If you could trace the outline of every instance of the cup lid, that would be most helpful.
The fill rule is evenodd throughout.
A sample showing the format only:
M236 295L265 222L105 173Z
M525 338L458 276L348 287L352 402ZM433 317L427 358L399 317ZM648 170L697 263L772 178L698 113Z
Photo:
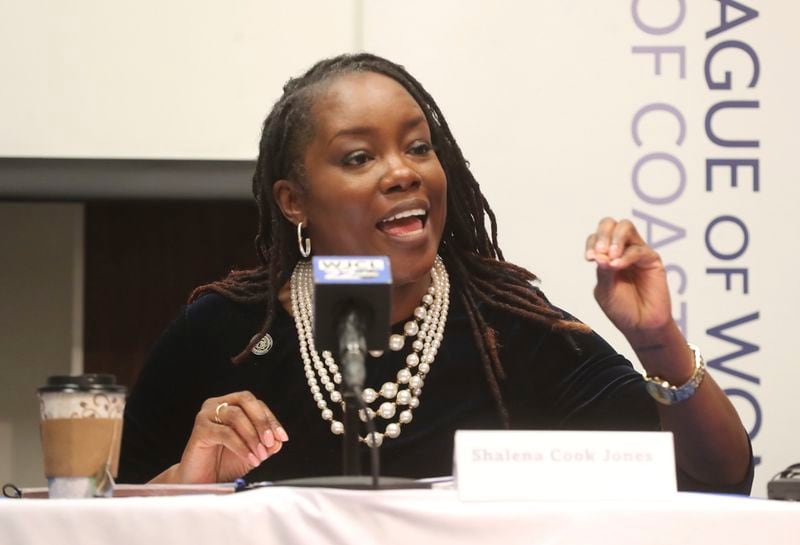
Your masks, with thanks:
M39 393L48 392L80 391L93 392L125 393L126 389L124 385L118 385L114 375L106 374L85 374L74 376L60 375L48 377L46 384L38 389Z

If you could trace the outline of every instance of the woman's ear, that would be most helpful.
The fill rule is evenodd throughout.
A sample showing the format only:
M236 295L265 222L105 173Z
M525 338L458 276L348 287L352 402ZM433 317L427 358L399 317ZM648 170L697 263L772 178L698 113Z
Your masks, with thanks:
M286 219L295 225L301 222L306 222L304 191L298 183L290 180L282 179L275 182L273 186L273 196L278 206Z

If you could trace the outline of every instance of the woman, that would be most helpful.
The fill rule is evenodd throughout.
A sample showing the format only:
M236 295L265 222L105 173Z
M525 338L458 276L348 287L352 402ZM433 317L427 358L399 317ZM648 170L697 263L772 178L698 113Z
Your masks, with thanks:
M255 481L338 473L342 429L337 364L327 353L317 354L308 328L307 255L389 255L393 272L391 350L369 357L365 395L377 423L383 470L386 475L424 477L451 473L453 431L466 428L666 429L674 433L681 488L748 491L753 476L749 440L731 404L710 376L705 376L696 351L688 348L673 320L664 269L658 255L645 244L630 222L605 218L586 242L586 259L597 264L596 300L633 346L648 374L680 386L676 392L647 382L589 328L552 305L532 283L535 275L504 260L498 244L495 218L432 97L401 67L368 53L323 60L299 78L290 80L265 122L253 185L260 216L256 245L261 264L257 269L232 272L225 280L195 289L188 307L159 342L128 402L120 475L122 481L187 482L229 481L244 476Z

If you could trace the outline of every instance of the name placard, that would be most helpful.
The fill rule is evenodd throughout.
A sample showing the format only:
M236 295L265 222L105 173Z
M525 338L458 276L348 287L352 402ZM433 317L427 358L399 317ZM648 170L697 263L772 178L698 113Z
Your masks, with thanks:
M455 435L454 474L460 499L467 501L642 499L659 499L673 494L677 491L674 457L673 438L671 432L563 431L497 431L458 430Z

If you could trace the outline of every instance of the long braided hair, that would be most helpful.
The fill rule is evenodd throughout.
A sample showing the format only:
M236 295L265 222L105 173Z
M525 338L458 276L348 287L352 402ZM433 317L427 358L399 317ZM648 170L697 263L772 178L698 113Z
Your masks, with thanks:
M253 181L253 190L259 214L258 231L254 241L260 265L251 270L235 270L222 280L196 288L189 297L190 302L210 290L236 302L266 306L266 316L261 330L233 361L238 364L248 358L252 346L271 328L278 304L277 292L289 279L300 256L294 235L294 227L282 214L273 196L272 186L279 179L301 180L303 175L303 156L314 130L311 110L315 99L326 84L343 75L356 72L375 72L389 77L404 87L422 109L431 131L432 143L447 178L447 217L439 250L448 270L462 287L459 294L466 309L475 343L500 417L507 428L510 424L500 386L505 375L498 353L498 345L495 333L486 320L480 305L505 311L515 316L537 322L562 333L590 331L588 327L567 317L547 303L539 291L530 287L536 276L524 268L505 261L497 240L497 221L435 101L419 82L401 66L373 54L360 53L342 55L318 62L302 76L288 81L264 123ZM485 217L489 220L490 231L486 230Z

